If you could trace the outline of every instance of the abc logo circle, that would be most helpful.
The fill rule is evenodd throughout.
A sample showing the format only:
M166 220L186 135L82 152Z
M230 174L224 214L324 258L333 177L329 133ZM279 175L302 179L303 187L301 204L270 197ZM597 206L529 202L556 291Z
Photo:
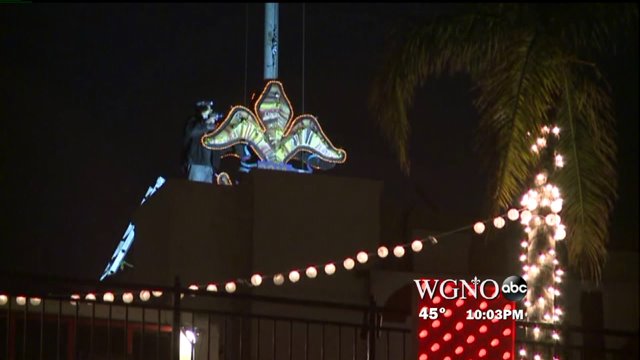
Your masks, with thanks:
M501 289L504 297L511 301L519 301L523 299L528 291L528 287L526 281L522 277L513 275L507 278L503 281Z

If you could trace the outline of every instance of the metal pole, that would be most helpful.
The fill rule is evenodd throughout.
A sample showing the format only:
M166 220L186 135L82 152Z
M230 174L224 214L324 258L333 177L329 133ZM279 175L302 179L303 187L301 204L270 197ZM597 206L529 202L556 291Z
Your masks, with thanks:
M265 6L264 55L264 80L277 79L278 77L278 56L279 28L278 3L266 3Z
M175 276L174 290L173 313L172 336L172 360L180 360L180 345L180 315L181 287L179 278Z

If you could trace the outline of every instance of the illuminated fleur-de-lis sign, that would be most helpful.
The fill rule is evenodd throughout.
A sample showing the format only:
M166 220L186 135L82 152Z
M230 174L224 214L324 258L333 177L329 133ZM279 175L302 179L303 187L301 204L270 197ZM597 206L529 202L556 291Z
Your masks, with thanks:
M317 169L329 169L337 163L344 163L346 159L346 152L342 149L335 147L324 133L316 117L306 114L300 115L294 118L291 104L284 91L282 83L276 81L269 81L255 103L253 112L244 106L235 106L231 109L222 123L213 131L204 135L201 140L203 146L213 150L227 150L238 144L247 144L263 163L284 165L289 161L294 159L299 160L311 167Z

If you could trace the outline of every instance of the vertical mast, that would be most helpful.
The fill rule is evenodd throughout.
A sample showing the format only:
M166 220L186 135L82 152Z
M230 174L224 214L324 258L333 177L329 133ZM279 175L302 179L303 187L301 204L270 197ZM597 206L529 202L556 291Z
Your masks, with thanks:
M264 55L264 80L278 79L278 33L279 19L278 12L279 14L278 3L266 3L265 6Z

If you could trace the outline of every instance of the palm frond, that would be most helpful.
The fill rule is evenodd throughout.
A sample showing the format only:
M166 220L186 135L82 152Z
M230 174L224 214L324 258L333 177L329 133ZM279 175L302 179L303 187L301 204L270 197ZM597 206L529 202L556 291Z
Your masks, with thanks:
M614 119L610 96L607 90L592 77L580 71L567 69L564 79L563 101L558 113L558 122L563 130L558 147L565 159L565 166L558 176L557 181L564 193L565 204L562 214L563 220L568 226L567 244L570 265L581 273L582 277L599 281L606 258L606 246L609 235L608 229L610 216L617 193L617 174L615 168L617 147L614 138Z
M481 115L480 130L483 135L480 139L485 141L483 148L496 155L497 159L496 175L491 185L495 213L511 205L514 199L518 197L530 179L538 158L531 152L530 148L538 133L536 132L547 120L561 86L561 69L557 60L558 53L546 44L546 40L534 33L523 32L519 35L512 35L513 40L509 44L506 54L494 68L486 72L477 80L478 94L475 103Z
M396 40L388 53L382 69L374 80L369 105L378 126L397 154L402 169L408 173L410 165L407 151L410 128L407 116L408 109L412 103L416 87L422 84L427 77L460 72L468 72L473 76L480 73L502 53L501 39L505 36L504 24L496 16L477 13L441 18L425 24L413 25L404 30L398 31L395 36Z

